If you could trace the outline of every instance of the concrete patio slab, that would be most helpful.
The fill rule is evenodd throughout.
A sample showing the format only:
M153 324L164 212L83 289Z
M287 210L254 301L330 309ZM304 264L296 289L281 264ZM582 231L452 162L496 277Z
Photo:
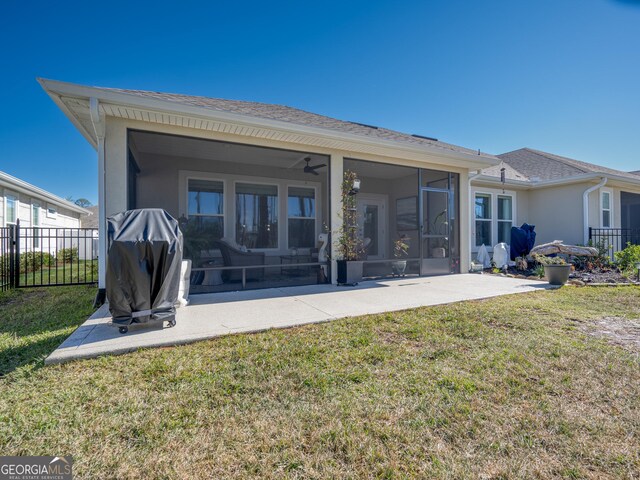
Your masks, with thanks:
M189 306L178 309L176 326L172 328L150 327L143 325L130 329L127 334L120 334L117 328L110 325L110 318L107 305L101 307L51 354L45 360L45 365L109 354L121 354L141 348L178 345L235 333L263 331L272 328L283 328L333 320L339 318L384 312L527 292L551 288L546 282L487 275L463 274L434 277L412 278L364 282L354 287L340 287L332 285L318 285L223 293L193 295Z

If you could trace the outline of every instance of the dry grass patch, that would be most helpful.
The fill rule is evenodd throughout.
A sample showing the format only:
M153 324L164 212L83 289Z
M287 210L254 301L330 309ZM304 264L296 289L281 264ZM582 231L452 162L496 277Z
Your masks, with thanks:
M640 363L638 356L581 332L575 320L595 320L607 315L631 319L640 317L640 288L565 289L347 319L330 323L249 335L238 335L171 349L146 350L125 356L108 357L30 370L30 375L21 375L19 368L0 381L0 449L7 454L74 454L78 478L247 478L635 478L640 470Z

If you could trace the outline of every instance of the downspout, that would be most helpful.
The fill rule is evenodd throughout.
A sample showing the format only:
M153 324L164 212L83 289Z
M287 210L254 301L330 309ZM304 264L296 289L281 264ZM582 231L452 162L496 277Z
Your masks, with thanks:
M469 247L469 264L471 269L471 264L472 260L474 243L473 238L471 234L474 223L474 201L472 197L472 192L471 181L477 177L481 175L481 170L477 170L476 172L468 176L468 195L470 212L469 221L469 233L468 237Z
M106 296L105 282L106 276L106 220L105 185L105 120L103 115L100 115L99 108L99 101L94 97L90 97L90 114L91 120L97 139L98 167L98 231L99 235L98 244L98 292L95 301L95 306L99 306L105 302Z
M583 235L584 245L587 245L589 240L589 194L598 189L606 185L607 181L607 177L603 177L600 182L596 185L589 188L583 192Z

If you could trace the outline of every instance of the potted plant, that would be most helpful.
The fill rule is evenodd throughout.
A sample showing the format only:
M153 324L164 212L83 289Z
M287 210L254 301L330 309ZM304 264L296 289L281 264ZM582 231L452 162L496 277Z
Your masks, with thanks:
M337 283L340 285L355 285L362 280L363 272L363 263L360 258L363 252L363 245L362 240L358 235L356 193L357 195L359 181L355 172L349 170L345 171L341 188L342 212L342 225L337 234L336 246L337 256Z
M406 242L406 235L402 234L399 239L394 241L394 257L397 259L408 256L408 252L409 246ZM397 260L392 263L392 274L395 276L403 276L406 269L407 261L405 260Z
M566 261L563 257L550 257L543 255L535 255L534 259L544 267L544 273L550 285L563 285L568 281L572 265Z

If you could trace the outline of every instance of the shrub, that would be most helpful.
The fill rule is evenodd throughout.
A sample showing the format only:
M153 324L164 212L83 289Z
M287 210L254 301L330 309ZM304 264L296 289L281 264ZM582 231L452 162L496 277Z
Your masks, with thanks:
M543 255L535 254L534 253L533 257L536 261L542 265L566 265L567 263L565 259L561 257L551 257Z
M43 267L52 267L55 263L55 258L50 254L46 252L29 251L20 254L20 269L21 273L38 271ZM9 255L4 255L0 261L7 265L9 261Z
M635 264L640 262L640 245L632 245L631 243L627 243L627 247L624 249L615 253L616 261L620 270L628 274L633 273L636 269Z
M57 258L58 262L66 263L70 263L78 260L78 250L77 246L72 248L66 248L60 249L57 253Z
M582 256L576 256L572 258L572 262L576 268L576 269L589 271L598 270L608 270L611 266L611 253L612 245L609 245L605 239L601 239L595 243L590 239L587 246L596 248L598 253L594 256L590 257Z

